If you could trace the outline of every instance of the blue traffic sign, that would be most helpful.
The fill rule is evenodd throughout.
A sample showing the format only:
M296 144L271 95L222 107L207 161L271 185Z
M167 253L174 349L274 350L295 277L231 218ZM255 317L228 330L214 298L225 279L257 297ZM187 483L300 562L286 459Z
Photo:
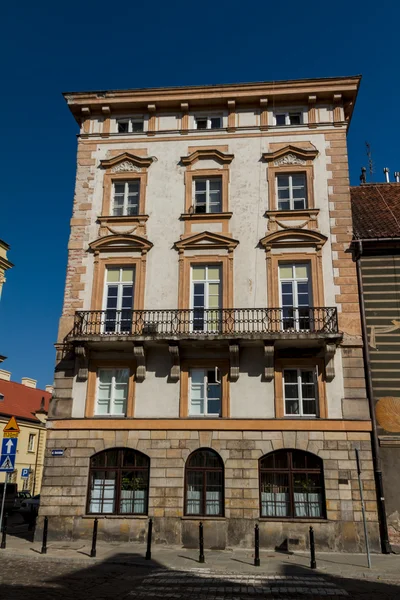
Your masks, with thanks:
M52 456L63 456L64 454L64 449L53 449L51 452Z
M21 478L29 478L30 470L30 468L23 468L21 471Z
M0 466L0 472L10 472L14 471L18 438L3 438L2 443L1 449Z

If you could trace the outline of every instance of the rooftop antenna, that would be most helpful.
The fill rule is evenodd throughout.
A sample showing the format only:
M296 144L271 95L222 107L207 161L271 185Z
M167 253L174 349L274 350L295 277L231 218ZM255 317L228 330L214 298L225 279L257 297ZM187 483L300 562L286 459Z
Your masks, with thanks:
M362 167L361 169L360 182L361 184L365 184L366 182L366 167Z
M368 167L371 183L372 181L372 176L374 172L374 164L373 164L371 148L369 142L366 141L365 143L366 147L366 152L368 159Z
M385 167L383 170L384 176L385 174L386 182L386 183L390 183L389 172L389 168Z

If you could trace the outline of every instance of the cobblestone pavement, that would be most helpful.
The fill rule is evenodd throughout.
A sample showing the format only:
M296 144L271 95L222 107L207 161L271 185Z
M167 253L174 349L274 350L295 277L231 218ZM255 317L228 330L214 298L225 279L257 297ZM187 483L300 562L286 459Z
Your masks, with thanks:
M148 565L128 564L113 564L105 562L84 563L56 560L41 556L24 557L0 555L0 599L5 600L105 600L157 600L161 598L173 600L254 600L258 599L318 600L322 599L331 600L341 598L359 600L373 599L386 600L400 600L400 578L397 583L334 577L298 567L295 573L272 575L259 572L253 575L246 574L213 572L208 566L183 570L165 569L153 563Z

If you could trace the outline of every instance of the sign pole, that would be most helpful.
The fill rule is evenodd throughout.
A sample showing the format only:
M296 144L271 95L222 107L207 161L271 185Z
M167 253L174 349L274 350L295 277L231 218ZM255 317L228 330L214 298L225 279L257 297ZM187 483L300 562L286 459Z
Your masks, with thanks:
M5 502L6 495L6 491L8 480L9 474L10 473L6 472L5 477L5 481L3 490L3 494L2 498L0 514L0 531L2 531L3 523L3 518Z
M365 509L363 494L363 489L361 477L361 469L358 449L356 448L355 450L357 466L358 478L360 493L361 504L363 520L366 549L368 565L368 568L371 568L371 561L369 545L367 526L366 520Z

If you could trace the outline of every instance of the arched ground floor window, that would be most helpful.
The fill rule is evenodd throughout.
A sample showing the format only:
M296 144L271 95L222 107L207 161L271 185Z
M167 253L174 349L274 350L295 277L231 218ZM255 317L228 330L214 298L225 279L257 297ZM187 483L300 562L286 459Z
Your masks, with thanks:
M148 508L148 497L150 458L135 450L124 448L114 448L98 453L92 457L90 463L87 509L88 514L147 514Z
M322 460L313 454L299 450L279 450L264 456L259 460L260 480L260 497L261 517L291 518L325 518L325 498Z
M210 449L201 449L192 453L189 457L186 464L185 479L185 514L188 516L223 516L224 512L224 473L222 460L216 452Z

